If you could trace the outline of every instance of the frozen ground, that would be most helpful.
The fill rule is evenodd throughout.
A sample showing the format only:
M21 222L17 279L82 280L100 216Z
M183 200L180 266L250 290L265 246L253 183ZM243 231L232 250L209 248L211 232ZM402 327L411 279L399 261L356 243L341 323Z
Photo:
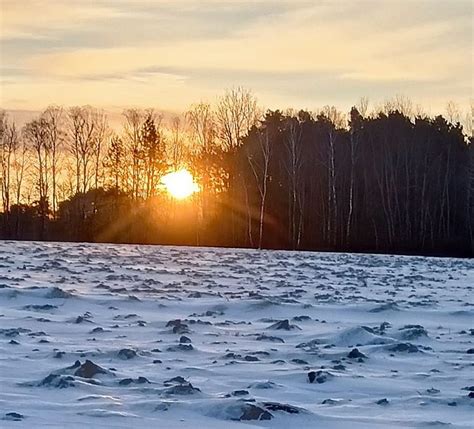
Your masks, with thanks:
M261 252L242 250L109 245L0 242L0 428L9 428L223 428L288 428L472 427L474 406L474 369L474 264L472 260L318 253Z

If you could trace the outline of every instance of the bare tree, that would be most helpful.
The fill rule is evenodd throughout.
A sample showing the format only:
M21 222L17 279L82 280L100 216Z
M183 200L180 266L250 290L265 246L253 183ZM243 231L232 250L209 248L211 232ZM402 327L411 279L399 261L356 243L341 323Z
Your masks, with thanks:
M193 104L186 114L187 119L191 130L192 137L197 146L198 150L209 153L215 149L217 129L216 124L215 116L211 106L209 103L201 102L197 104Z
M131 159L131 193L133 198L138 199L141 194L143 177L142 171L143 167L143 145L141 135L142 126L144 121L145 112L138 109L129 109L122 112L126 120L124 127L125 137Z
M216 120L218 127L219 138L227 151L233 151L241 144L241 140L255 124L256 125L261 114L258 108L257 101L251 91L241 87L237 87L226 91L218 100L216 111Z
M0 117L0 178L2 201L2 205L6 227L8 224L8 220L10 209L12 185L12 169L13 159L18 148L19 142L18 134L15 123L9 123L5 114L1 112Z
M363 115L357 109L353 107L350 114L351 117L350 122L350 171L349 194L349 207L346 228L346 244L350 246L354 207L354 198L355 176L355 170L359 141L359 136ZM367 110L367 105L360 105L365 113Z
M110 140L106 158L104 164L108 172L108 177L112 179L113 187L117 190L122 188L123 177L125 157L125 149L124 144L121 138L115 134L113 134Z
M163 134L161 128L162 116L156 116L152 110L149 110L146 114L144 122L142 126L141 135L143 150L143 157L145 180L145 198L154 197L159 179L159 178L163 173L166 165L165 160L165 150Z
M463 127L465 131L465 133L468 138L472 138L474 135L474 99L470 99L470 106L466 112L464 116L464 120Z
M247 149L247 158L255 178L260 198L259 232L258 245L258 249L262 248L265 217L265 212L269 175L269 168L272 151L268 129L265 127L257 132L257 149L255 154L250 153Z
M14 153L13 163L12 165L14 173L14 190L15 204L18 205L20 204L22 200L23 182L28 169L30 165L30 161L28 151L28 147L24 139L20 139L19 144L17 149Z
M337 173L336 164L336 150L337 130L344 127L345 123L345 116L333 106L325 106L322 110L322 115L329 120L327 146L327 158L328 180L328 210L329 210L326 227L330 244L335 245L337 238L337 232L338 200L338 193L336 189L336 177Z
M185 143L185 125L183 120L178 116L177 116L172 119L171 123L170 132L170 137L171 138L167 139L168 143L167 148L168 156L171 165L174 170L178 170L183 164L187 154Z
M20 229L20 219L18 211L25 191L24 180L30 165L30 159L27 145L25 139L21 138L16 151L15 149L12 166L14 173L14 188L15 203L17 207L17 210L15 218L14 237L19 239Z
M412 101L408 97L398 94L393 99L385 101L382 111L386 114L397 111L402 114L410 118L412 118L414 114L414 110Z
M465 132L468 140L468 165L467 182L466 203L468 227L471 251L474 255L474 133L473 129L474 107L474 99L470 99L470 111L467 112L465 116L464 125Z
M242 139L257 122L261 116L261 112L258 107L256 98L251 91L239 86L239 87L228 89L218 100L216 108L216 120L219 139L225 151L229 154L233 154L237 148L241 145ZM226 186L229 202L229 211L231 219L232 240L235 242L235 224L236 210L240 209L235 205L237 181L237 175L234 170L234 166L231 162L226 167L228 178Z
M290 188L289 215L289 232L291 245L293 249L297 249L300 244L303 225L303 215L304 189L301 176L303 164L302 139L302 128L297 118L290 114L286 122L286 133L285 144L288 155L285 160L285 166L289 178Z
M56 106L49 106L41 116L45 120L47 137L51 156L51 174L52 196L52 212L53 218L56 218L57 204L57 189L58 175L60 174L59 167L59 160L65 136L65 133L62 122L63 118L63 108Z
M446 106L446 117L447 119L451 124L455 124L461 121L461 112L458 104L453 101L449 101Z
M210 210L210 196L212 191L216 189L213 182L215 178L213 160L216 149L216 136L217 134L215 116L209 103L201 102L197 104L193 104L186 114L186 118L190 127L191 137L193 144L195 162L194 163L195 172L199 176L201 184L201 190L200 194L202 202L202 212L205 216Z
M362 118L364 118L366 117L368 113L369 99L368 97L361 97L356 107L358 111Z
M468 162L467 187L466 199L467 205L467 214L468 228L470 241L470 245L472 254L474 254L474 139L471 133L470 142L468 148L469 164Z
M101 169L103 161L104 153L104 145L109 133L107 117L104 111L100 110L94 111L94 121L96 125L94 134L93 135L93 147L94 169L94 188L99 189L102 172Z
M38 207L41 221L40 238L44 239L46 220L49 213L49 205L48 201L49 189L49 181L48 177L50 153L50 147L48 139L48 125L45 119L41 117L26 124L23 130L25 139L29 142L36 156L36 179L38 194Z
M69 121L69 135L70 133L69 149L75 161L76 175L76 192L86 193L89 187L91 177L91 173L90 169L93 158L95 146L95 133L97 125L96 115L93 108L87 106L82 107L74 107L70 109L68 113Z

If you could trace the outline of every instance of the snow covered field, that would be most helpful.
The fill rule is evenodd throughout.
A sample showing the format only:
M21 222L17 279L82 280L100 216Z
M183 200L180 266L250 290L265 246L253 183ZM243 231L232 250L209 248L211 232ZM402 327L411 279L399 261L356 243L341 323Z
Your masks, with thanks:
M281 252L148 246L0 242L0 428L9 428L229 428L303 428L472 427L474 412L474 358L474 264L472 260L367 255Z

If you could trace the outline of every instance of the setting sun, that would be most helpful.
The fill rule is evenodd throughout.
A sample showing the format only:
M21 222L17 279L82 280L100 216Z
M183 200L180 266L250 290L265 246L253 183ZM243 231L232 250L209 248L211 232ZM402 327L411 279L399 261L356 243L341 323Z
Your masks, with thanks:
M184 199L190 196L194 193L199 191L199 187L197 183L195 183L192 174L186 169L182 169L177 171L171 172L163 176L161 180L165 187L168 193L173 197L177 199Z

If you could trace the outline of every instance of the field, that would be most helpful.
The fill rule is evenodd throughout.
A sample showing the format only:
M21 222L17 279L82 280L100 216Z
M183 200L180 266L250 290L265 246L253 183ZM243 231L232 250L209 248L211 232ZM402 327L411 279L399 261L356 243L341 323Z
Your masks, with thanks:
M0 427L5 428L245 428L345 428L472 427L474 404L474 260L369 255L150 246L21 242L0 242Z

